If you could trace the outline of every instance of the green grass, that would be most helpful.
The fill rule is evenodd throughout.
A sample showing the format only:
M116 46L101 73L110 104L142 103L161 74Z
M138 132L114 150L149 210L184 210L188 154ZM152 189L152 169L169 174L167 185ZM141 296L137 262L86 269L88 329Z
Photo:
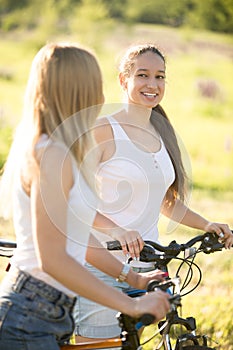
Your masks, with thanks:
M233 107L233 87L232 83L233 69L232 61L233 43L231 36L215 33L194 31L183 29L172 29L160 26L145 25L131 26L104 24L98 31L98 37L93 36L93 25L96 29L96 23L90 24L83 35L80 28L69 35L54 36L54 32L46 35L45 30L30 31L26 33L19 31L13 34L0 36L0 48L3 53L0 58L0 125L1 129L6 125L14 126L20 119L22 111L24 91L31 63L32 58L39 47L49 40L68 40L77 41L90 47L94 47L103 72L105 96L107 104L122 102L122 93L117 78L117 58L121 55L122 51L132 43L150 41L156 42L163 50L167 57L167 85L165 97L162 103L183 142L191 160L192 168L192 178L194 187L211 191L228 191L232 190L233 174L233 120L231 114ZM212 98L207 98L201 95L197 84L204 80L214 82L218 88L218 93ZM9 145L4 140L4 146L0 148L0 159L4 158ZM3 78L8 73L11 79ZM0 135L1 141L5 138Z

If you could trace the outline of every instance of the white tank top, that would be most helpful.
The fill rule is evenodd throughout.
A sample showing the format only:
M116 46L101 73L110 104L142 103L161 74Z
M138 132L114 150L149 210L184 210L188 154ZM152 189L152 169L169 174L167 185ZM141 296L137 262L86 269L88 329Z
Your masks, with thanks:
M160 214L161 204L168 189L175 179L175 175L173 166L164 144L160 136L161 147L159 151L155 153L146 152L138 148L129 138L126 133L117 121L112 117L106 117L111 125L113 132L115 144L115 153L110 159L100 164L97 173L97 179L100 186L100 193L101 201L98 206L98 210L114 222L119 225L125 228L137 230L144 240L158 241L158 230L157 226ZM111 240L110 236L94 231L95 235L102 243ZM117 257L122 261L126 259L122 253L116 252Z
M67 253L80 263L84 265L85 259L86 249L88 242L90 230L96 213L96 197L90 189L77 167L74 160L73 163L73 169L74 183L69 195L67 213L67 232L66 249ZM28 272L35 277L40 279L71 296L76 295L39 268L32 236L32 231L30 205L30 198L23 189L19 178L15 185L13 214L14 224L17 242L17 248L11 262L12 266ZM41 140L37 145L37 147L45 147L47 142L51 142L46 135L43 135Z

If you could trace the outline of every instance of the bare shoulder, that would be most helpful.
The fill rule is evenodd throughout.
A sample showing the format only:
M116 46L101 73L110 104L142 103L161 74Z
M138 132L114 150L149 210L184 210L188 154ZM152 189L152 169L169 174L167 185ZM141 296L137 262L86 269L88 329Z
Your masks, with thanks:
M62 179L62 184L68 187L71 187L73 183L73 179L72 160L71 155L68 149L63 145L59 143L54 142L43 148L38 149L36 153L38 163L39 163L40 172L40 176L45 177L48 182L54 183L54 179Z
M45 146L38 149L36 149L36 155L37 161L41 164L42 162L45 166L46 165L48 161L51 167L51 164L56 164L61 163L65 161L67 165L71 162L71 158L70 153L67 147L66 147L60 143L56 142L53 142Z
M102 118L97 118L94 130L96 141L96 142L100 144L101 143L104 141L108 141L113 139L113 135L111 126L107 118L105 117L100 117Z
M115 151L115 146L114 137L111 125L107 118L106 117L102 117L97 119L95 127L95 138L98 145L99 157L99 162L103 162L106 161L112 157Z

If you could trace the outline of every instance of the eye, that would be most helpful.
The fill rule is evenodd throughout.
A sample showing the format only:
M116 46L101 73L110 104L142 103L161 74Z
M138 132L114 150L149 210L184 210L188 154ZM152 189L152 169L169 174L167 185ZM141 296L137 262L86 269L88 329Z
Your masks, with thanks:
M146 78L147 76L147 74L143 73L141 73L136 76Z
M163 75L158 75L157 74L156 79L159 79L164 80L165 78L165 76Z

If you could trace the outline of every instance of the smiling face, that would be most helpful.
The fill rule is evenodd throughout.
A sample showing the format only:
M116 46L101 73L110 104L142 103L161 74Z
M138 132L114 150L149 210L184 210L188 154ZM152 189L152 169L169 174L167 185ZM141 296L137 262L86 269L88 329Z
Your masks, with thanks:
M159 104L162 99L164 95L165 89L165 63L163 59L157 54L150 51L145 52L145 53L138 55L135 59L129 74L120 73L119 77L121 85L127 93L128 103L144 106L148 108L152 108Z

